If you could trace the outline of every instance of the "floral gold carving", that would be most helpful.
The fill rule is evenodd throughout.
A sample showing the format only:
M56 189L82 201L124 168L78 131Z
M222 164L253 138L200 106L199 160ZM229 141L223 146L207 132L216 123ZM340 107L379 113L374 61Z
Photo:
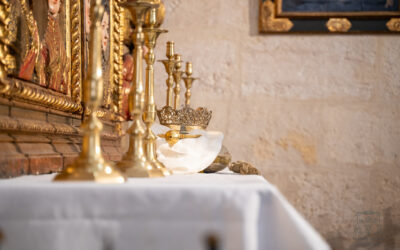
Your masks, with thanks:
M347 32L352 26L351 22L346 18L330 18L326 24L326 26L330 32Z
M124 27L124 21L125 15L124 8L121 7L120 4L123 0L114 0L111 11L112 19L111 40L112 56L111 79L110 79L113 87L112 91L113 95L112 104L112 108L115 113L118 113L119 110L122 110L122 81L123 75L122 71L123 67L123 49L124 29L127 27Z
M59 93L30 82L30 79L26 81L21 80L11 77L7 77L10 73L14 72L16 67L14 58L11 52L11 46L9 26L10 18L10 3L6 0L0 0L0 80L0 92L4 97L22 100L52 109L75 113L81 113L83 109L81 105L82 65L82 49L81 45L82 35L81 25L82 27L81 0L72 0L66 1L67 5L66 15L69 17L66 21L67 33L67 53L70 58L71 63L71 67L69 71L70 83L70 95ZM113 27L112 32L113 38L110 45L112 53L111 57L113 63L111 68L112 72L111 77L113 90L112 95L113 104L111 109L100 109L97 113L98 117L113 120L121 120L118 115L121 105L122 99L121 95L122 81L122 50L123 32L121 31L123 15L123 9L118 4L121 0L113 0L111 7L112 16L111 20ZM35 42L35 33L37 33L37 26L31 11L25 1L21 1L21 10L27 20L29 35L34 38L27 44L26 53L32 52L34 57L39 50L40 44ZM39 62L34 65L36 71L41 71ZM40 61L39 56L34 61Z
M260 14L260 21L259 25L260 31L265 32L284 32L289 31L293 27L293 23L287 18L276 18L276 5L270 0L266 0L268 1L261 1Z
M52 91L33 84L12 78L9 78L6 84L8 89L2 93L6 95L6 96L27 101L43 106L50 107L57 110L68 111L73 112L80 111L81 107L80 103L74 102L71 98L66 96L62 94L56 93Z
M80 11L80 0L73 0L67 1L67 19L66 23L67 33L72 35L66 40L67 49L62 56L64 59L64 64L67 63L69 54L71 51L71 70L67 67L63 66L58 68L59 75L63 74L64 82L71 82L71 96L53 91L43 87L44 83L44 78L40 72L45 72L43 64L40 59L39 50L46 46L39 45L37 24L33 16L32 11L26 3L26 1L21 1L21 11L28 25L29 34L32 38L31 42L27 44L25 59L30 56L34 60L34 64L28 65L21 65L28 67L19 72L20 78L25 78L29 76L28 81L32 80L32 72L36 69L39 80L39 85L9 77L5 79L5 75L15 68L15 62L10 53L11 44L7 37L13 37L8 35L8 27L10 8L10 4L5 0L0 0L0 28L1 32L0 39L2 46L0 46L0 71L7 73L1 75L4 79L0 88L0 93L9 98L14 98L47 107L51 109L60 110L70 112L79 112L82 110L80 93L81 83L81 48L80 20L81 16ZM47 46L53 37L48 31L53 31L60 35L58 30L52 29L53 26L49 25L46 30L47 38ZM70 74L72 81L66 79ZM67 94L65 87L63 92ZM54 27L59 24L54 23Z
M18 118L14 118L6 116L0 116L0 131L11 132L17 132L22 131L25 133L35 133L56 135L71 136L82 136L82 131L78 128L68 124L59 123L42 121L28 119ZM107 139L116 140L119 138L117 134L113 133L102 133L102 137Z
M11 71L15 69L15 59L10 53L9 47L11 42L9 39L10 33L9 27L10 19L9 14L10 16L10 5L7 0L0 0L0 93L8 91L9 86L6 82L7 80L6 76L11 73Z
M391 31L396 32L400 32L400 18L393 18L389 20L386 24L387 28Z
M81 9L80 2L79 0L73 0L71 6L71 10L70 14L71 20L71 94L72 98L75 102L80 104L81 100L81 91L82 75L80 70L82 66L81 35L81 17L80 13Z

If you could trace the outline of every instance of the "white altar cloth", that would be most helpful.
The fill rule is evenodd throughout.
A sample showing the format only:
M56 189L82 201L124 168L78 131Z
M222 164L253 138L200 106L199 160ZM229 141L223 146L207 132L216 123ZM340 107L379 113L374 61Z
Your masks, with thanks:
M129 179L128 183L117 185L98 184L85 182L69 183L51 183L54 175L26 176L13 179L0 180L0 229L4 237L0 250L207 250L204 240L207 235L215 235L220 242L220 250L256 250L273 249L292 250L329 249L328 245L285 199L277 189L260 176L245 176L228 173L219 174L198 174L178 176L156 179Z

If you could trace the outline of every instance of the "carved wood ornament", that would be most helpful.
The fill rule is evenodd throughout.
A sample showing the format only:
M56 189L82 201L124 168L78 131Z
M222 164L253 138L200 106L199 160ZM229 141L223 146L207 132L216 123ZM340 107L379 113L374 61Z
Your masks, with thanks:
M77 156L81 142L81 133L80 126L83 113L90 114L91 110L84 110L82 105L83 51L83 4L81 0L61 0L59 10L53 13L54 8L43 8L43 13L38 13L38 9L34 9L33 0L0 0L0 152L0 177L9 177L24 174L35 174L46 173L59 170ZM121 94L122 89L123 17L123 10L118 4L119 0L107 0L109 7L109 37L110 65L109 69L110 83L105 92L110 93L110 102L97 112L97 116L102 118L104 124L102 149L106 158L118 160L120 156L121 114L122 99ZM65 87L50 87L50 77L59 81L64 81ZM49 7L46 0L35 0L35 5L40 3ZM16 46L17 41L24 41L24 45ZM38 20L40 16L48 17L45 21ZM63 37L61 41L53 40L59 37ZM22 62L18 62L18 58L23 58ZM64 64L57 64L61 60ZM26 67L21 70L22 65ZM64 78L60 77L64 73Z

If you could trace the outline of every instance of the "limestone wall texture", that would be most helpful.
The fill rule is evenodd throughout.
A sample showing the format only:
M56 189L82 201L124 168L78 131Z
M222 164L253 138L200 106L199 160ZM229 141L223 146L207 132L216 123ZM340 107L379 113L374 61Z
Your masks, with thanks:
M244 160L254 164L271 183L275 184L295 207L327 240L334 249L400 249L400 40L400 36L366 35L258 35L258 0L165 0L167 14L163 27L169 29L169 34L161 36L156 59L165 59L165 43L169 40L176 41L176 53L181 53L184 60L192 60L195 74L202 79L193 86L193 106L206 106L213 110L213 118L209 129L224 131L224 143L233 155L234 160ZM156 95L158 107L164 105L166 75L161 63L156 63Z

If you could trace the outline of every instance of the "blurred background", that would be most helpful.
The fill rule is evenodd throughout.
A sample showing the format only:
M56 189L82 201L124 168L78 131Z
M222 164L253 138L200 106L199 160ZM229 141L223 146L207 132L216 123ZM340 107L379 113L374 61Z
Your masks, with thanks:
M393 35L278 35L258 34L259 0L165 0L166 15L163 27L169 29L169 33L160 37L156 54L157 60L165 58L165 43L170 40L175 41L175 52L182 54L182 60L193 62L194 76L201 78L192 87L192 102L194 107L205 106L214 111L209 129L223 131L225 144L235 160L245 160L255 165L267 180L277 186L301 214L324 236L334 249L394 249L400 246L400 152L400 37ZM156 101L159 108L165 105L166 76L162 63L156 63Z

